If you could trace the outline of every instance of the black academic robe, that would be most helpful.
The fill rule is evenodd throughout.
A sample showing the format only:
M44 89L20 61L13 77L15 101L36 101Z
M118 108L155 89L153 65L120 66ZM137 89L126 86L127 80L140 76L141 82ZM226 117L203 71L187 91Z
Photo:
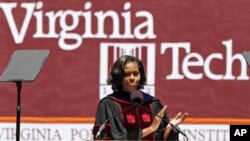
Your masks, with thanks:
M132 104L130 101L130 93L123 91L117 91L102 99L99 103L96 114L95 124L93 129L93 133L94 137L99 128L99 126L103 124L107 119L109 119L106 125L105 129L102 133L101 139L120 140L163 140L163 136L164 132L169 120L168 115L165 113L164 117L167 121L162 120L160 125L156 132L149 135L142 139L142 129L149 126L151 124L155 114L156 114L164 107L159 100L146 93L142 92L143 96L143 100L142 105L137 107L135 106L131 108ZM178 134L173 129L168 138L168 140L178 140ZM149 110L145 110L145 108L148 109ZM140 107L143 106L144 108Z

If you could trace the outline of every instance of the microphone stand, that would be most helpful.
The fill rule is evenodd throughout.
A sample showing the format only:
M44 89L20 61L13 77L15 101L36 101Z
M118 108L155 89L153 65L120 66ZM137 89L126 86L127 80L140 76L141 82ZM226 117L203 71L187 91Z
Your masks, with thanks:
M142 106L140 106L141 108L151 113L155 116L160 117L158 118L162 119L168 123L177 131L179 132L177 133L181 133L185 138L186 136L187 141L188 141L188 139L187 135L183 132L181 130L179 127L171 123L164 118L159 116L146 108Z
M17 111L16 116L16 141L19 141L20 139L20 123L21 109L21 93L22 85L22 81L15 81L17 89L17 106L16 113Z
M136 112L138 123L138 127L141 127L141 123L138 109L140 106L140 105L137 101L134 105L136 106Z
M132 108L137 107L139 106L136 104L131 105L133 106L128 107L122 111L119 112L115 114L111 117L106 120L105 121L99 128L99 129L95 137L96 139L100 137L101 137L102 140L102 132L105 128L105 126L109 120L124 112Z

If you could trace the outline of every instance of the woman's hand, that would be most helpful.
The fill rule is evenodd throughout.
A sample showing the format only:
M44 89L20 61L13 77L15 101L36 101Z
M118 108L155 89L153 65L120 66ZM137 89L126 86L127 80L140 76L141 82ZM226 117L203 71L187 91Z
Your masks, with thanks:
M153 122L152 121L151 126L154 130L155 132L157 130L160 124L166 110L167 106L166 104L157 114L157 116L155 116Z
M186 113L186 112L182 114L180 111L176 116L175 118L171 119L170 123L177 126L178 125L182 123L188 115L188 113ZM170 133L173 128L170 124L168 124L165 130L163 138L164 138L165 141L168 137Z
M186 112L182 114L180 111L176 116L175 118L171 119L170 123L177 126L178 125L183 122L188 115L188 113L186 113Z

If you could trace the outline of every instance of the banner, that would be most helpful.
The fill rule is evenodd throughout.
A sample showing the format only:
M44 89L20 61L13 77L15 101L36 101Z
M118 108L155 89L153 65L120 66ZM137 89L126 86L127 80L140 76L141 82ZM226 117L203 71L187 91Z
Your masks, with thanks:
M34 123L30 124L25 122L22 126L20 133L20 140L25 141L62 141L80 141L93 140L92 129L93 125L89 123L81 124L80 123L76 124L69 123L67 124L60 123L54 124L44 124ZM229 141L230 138L229 133L229 125L224 124L220 125L210 124L204 124L196 125L187 124L179 126L187 136L190 141ZM0 123L0 141L15 141L15 124L11 123ZM186 138L180 134L178 139L181 141L186 141Z
M49 49L51 52L42 70L34 82L24 82L21 94L22 117L94 117L99 100L103 97L112 92L107 82L112 64L119 56L127 54L136 56L142 60L146 71L147 81L144 91L160 99L162 103L168 105L167 111L171 118L179 112L188 112L192 118L226 118L249 119L250 115L249 104L249 68L242 54L243 51L250 51L250 24L249 20L250 4L249 0L225 1L208 1L160 0L154 1L150 0L120 1L106 0L102 2L95 0L90 1L80 0L68 1L64 0L52 1L48 0L38 1L29 0L21 1L6 1L0 0L0 75L7 66L11 56L15 50L36 49ZM0 116L15 116L16 102L16 89L14 83L2 82L0 86L0 108Z

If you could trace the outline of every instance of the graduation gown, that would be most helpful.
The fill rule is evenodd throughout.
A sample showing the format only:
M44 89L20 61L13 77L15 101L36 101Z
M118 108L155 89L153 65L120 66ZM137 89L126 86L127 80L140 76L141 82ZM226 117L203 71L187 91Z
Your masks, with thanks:
M143 101L141 106L134 106L130 101L130 93L123 91L117 91L107 96L100 101L96 112L95 123L93 130L94 139L96 139L95 136L101 125L107 120L108 121L99 139L122 140L163 140L163 135L166 127L169 121L168 115L165 112L164 118L168 121L162 120L160 125L156 132L150 134L142 139L142 129L148 127L152 122L155 114L156 114L164 107L159 100L146 93L142 92L143 96ZM167 140L178 140L178 133L172 130Z

